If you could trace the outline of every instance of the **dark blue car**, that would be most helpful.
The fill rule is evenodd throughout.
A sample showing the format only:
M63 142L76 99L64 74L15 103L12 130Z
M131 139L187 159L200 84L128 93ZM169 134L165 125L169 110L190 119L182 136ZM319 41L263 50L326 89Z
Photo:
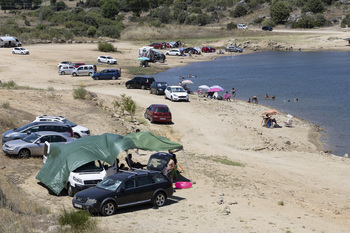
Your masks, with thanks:
M115 80L122 76L120 70L116 69L105 69L101 71L93 74L92 77L95 80Z
M167 87L167 83L165 82L153 82L150 87L150 94L155 93L157 95L163 94L161 95L163 95L165 90Z

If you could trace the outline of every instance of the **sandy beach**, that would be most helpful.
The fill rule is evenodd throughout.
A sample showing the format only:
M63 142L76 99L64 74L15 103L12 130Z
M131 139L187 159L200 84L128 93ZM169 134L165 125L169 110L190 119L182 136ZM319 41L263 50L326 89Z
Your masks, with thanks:
M11 115L11 111L20 110L23 114L17 114L17 119L24 124L32 121L35 116L45 114L63 115L75 123L88 127L93 134L112 133L124 134L133 132L136 128L169 138L184 145L184 152L178 152L177 156L180 164L185 170L182 175L194 182L191 189L178 189L163 208L154 210L147 205L118 210L116 215L109 217L96 217L100 228L108 232L350 232L349 179L350 175L350 159L325 153L323 146L319 140L320 136L319 128L296 117L292 128L286 127L270 129L262 126L262 114L268 107L239 100L231 102L208 99L194 94L190 96L190 102L171 102L162 96L150 95L149 91L125 88L125 82L133 77L126 68L139 65L137 59L139 44L123 41L112 42L119 52L111 55L119 61L117 67L122 69L122 79L114 81L94 81L89 76L75 77L57 74L57 63L67 60L75 62L96 63L96 58L103 53L98 51L96 43L24 45L30 52L29 56L12 55L10 49L0 49L1 60L0 65L1 82L14 81L20 86L31 87L27 89L12 90L0 89L2 103L8 102L11 108L1 112ZM53 213L58 213L63 207L73 209L70 196L53 196L34 179L42 164L41 159L33 158L25 161L10 159L1 151L0 162L13 164L2 170L3 174L19 176L23 179L18 184L32 200L50 208ZM309 47L309 38L301 44L283 45L304 50L348 50L345 32L312 33L314 43ZM152 124L142 118L145 108L154 103L167 104L172 111L174 125ZM131 122L126 118L114 115L112 101L123 93L131 97L137 103L136 118L139 123ZM191 62L214 60L217 54L204 54L190 57L168 57L165 64L150 64L160 70L185 65ZM72 91L80 85L98 95L94 101L73 99ZM269 49L268 42L249 45L245 51L250 53ZM134 155L135 160L145 163L153 152L141 151L142 156ZM15 174L18 167L23 168L27 162L33 165L25 174ZM282 113L275 116L278 122L286 121L288 117ZM226 39L211 45L224 47ZM99 69L110 66L102 65ZM240 54L229 54L236 57ZM227 164L221 161L232 162Z

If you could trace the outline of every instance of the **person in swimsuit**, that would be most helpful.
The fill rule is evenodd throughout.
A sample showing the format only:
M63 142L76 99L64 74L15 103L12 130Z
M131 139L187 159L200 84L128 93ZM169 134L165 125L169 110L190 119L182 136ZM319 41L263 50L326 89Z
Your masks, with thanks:
M235 101L236 91L233 87L231 92L232 100Z

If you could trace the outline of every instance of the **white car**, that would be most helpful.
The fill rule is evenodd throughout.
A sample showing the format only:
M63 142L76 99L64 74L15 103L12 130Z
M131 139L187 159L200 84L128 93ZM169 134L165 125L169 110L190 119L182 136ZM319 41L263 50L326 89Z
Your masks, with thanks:
M181 54L180 50L178 49L172 49L168 51L167 50L166 55L176 56L180 56Z
M237 24L237 28L244 29L249 29L247 28L249 27L244 24Z
M73 133L74 138L78 138L86 136L90 136L90 131L88 128L78 125L75 124L65 118L61 116L49 115L45 115L41 116L38 116L33 122L55 122L59 122L64 123L72 127Z
M100 55L97 59L98 62L101 62L111 64L117 64L117 60L111 57L112 56L107 56L103 55L101 57Z
M172 101L179 101L183 100L185 101L189 101L189 96L186 90L181 86L168 86L165 90L165 99L170 99Z
M13 47L12 53L15 54L20 54L24 55L25 54L29 54L29 51L26 49L22 47L15 47L14 49Z
M64 65L74 66L73 65L73 63L69 61L64 61L60 62L57 66L59 68Z

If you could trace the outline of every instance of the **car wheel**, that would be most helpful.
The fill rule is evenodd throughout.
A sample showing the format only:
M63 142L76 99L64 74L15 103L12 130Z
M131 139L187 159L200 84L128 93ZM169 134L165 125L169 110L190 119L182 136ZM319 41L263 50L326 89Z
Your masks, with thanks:
M111 201L107 201L107 202L103 204L101 211L101 213L105 216L109 216L114 214L116 209L116 207L115 203Z
M112 76L112 80L116 80L116 77L114 76Z
M107 64L110 64L110 61L107 61Z
M154 123L153 117L150 117L150 122L153 123Z
M92 76L92 72L89 72L88 75L91 76Z
M146 88L145 85L142 85L141 88L143 90L147 89Z
M152 94L152 89L150 87L150 94Z
M98 62L101 62L100 58L99 60L98 58Z
M64 75L65 75L65 72L63 71L59 74Z
M171 96L171 101L174 101L173 96Z
M68 188L67 192L70 197L73 197L75 193L74 194L73 187L69 184L68 183Z
M29 158L30 156L30 151L27 149L21 149L18 154L18 157L21 158Z
M99 77L97 76L93 78L96 80L99 80Z
M167 99L166 93L165 95L164 93L164 98Z
M126 85L127 89L130 89L131 88L130 84L128 84Z
M72 73L72 76L76 77L78 75L76 73Z
M164 206L166 199L166 197L164 193L162 192L158 192L155 196L153 203L155 205L153 206L160 207Z
M159 95L159 91L157 89L156 91L156 95Z
M144 116L148 121L148 118L146 112L145 111Z
M14 50L12 53L15 54Z
M77 139L81 138L80 137L80 135L75 133L73 137Z

